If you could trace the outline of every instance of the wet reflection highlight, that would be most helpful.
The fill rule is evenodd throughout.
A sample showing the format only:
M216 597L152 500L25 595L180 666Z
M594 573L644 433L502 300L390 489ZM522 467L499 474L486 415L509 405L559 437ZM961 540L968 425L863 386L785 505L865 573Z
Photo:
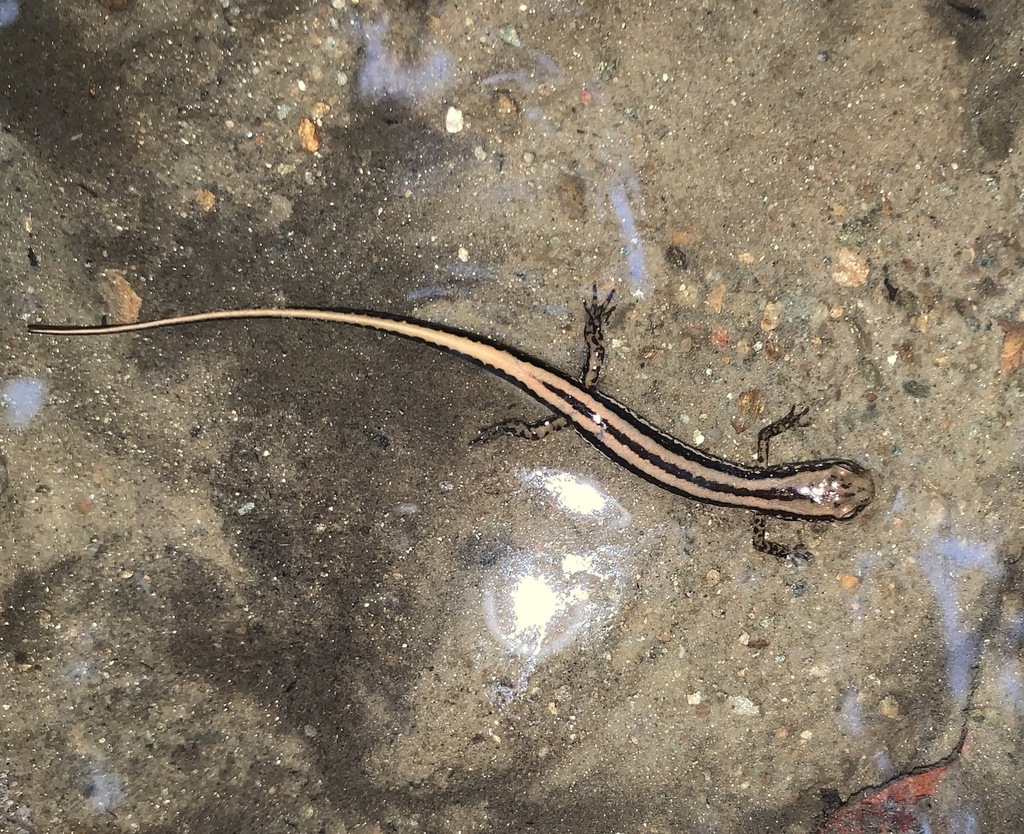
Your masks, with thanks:
M960 706L965 704L970 690L972 666L977 662L980 646L980 636L960 615L964 607L962 597L966 584L981 575L983 581L992 582L1001 579L1003 570L996 558L992 546L983 542L976 542L950 537L943 537L935 540L919 559L924 573L933 589L939 609L948 651L947 667L949 687Z
M480 604L487 630L509 661L513 661L506 690L497 694L506 701L522 692L541 661L586 641L618 610L629 573L630 545L611 541L628 524L629 516L619 504L593 483L561 470L541 468L519 473L524 499L538 511L537 522L522 540L505 541L506 551L495 555L482 584Z
M561 470L538 468L520 474L520 480L526 485L543 491L553 500L560 509L571 514L604 521L618 527L627 524L630 518L628 512L616 501L591 481Z
M626 242L625 246L628 262L628 275L634 292L642 296L647 295L648 288L646 260L626 186L621 183L615 183L609 191L609 199L614 210ZM635 184L631 184L631 190L635 190Z
M0 391L0 401L4 409L4 416L8 424L19 430L25 429L41 408L45 400L46 394L46 385L42 380L35 378L19 378L6 381Z
M451 80L451 58L440 50L429 50L418 63L403 64L395 53L389 49L385 42L389 26L386 21L362 24L361 28L365 49L365 58L358 75L357 89L361 97L373 102L389 99L411 104L418 99L440 95Z

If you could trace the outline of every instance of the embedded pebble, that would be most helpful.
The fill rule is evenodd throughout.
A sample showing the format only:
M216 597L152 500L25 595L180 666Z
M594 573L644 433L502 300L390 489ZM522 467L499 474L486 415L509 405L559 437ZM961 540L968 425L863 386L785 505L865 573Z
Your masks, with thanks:
M522 46L522 42L515 26L510 24L506 24L499 27L498 33L500 38L504 43L517 48Z
M1019 368L1024 362L1024 324L1004 321L999 323L1004 333L1003 343L1001 348L999 364L1001 373L1007 374Z
M709 293L705 303L711 310L717 314L722 312L725 296L727 291L724 283L719 283Z
M494 102L496 111L498 118L507 119L518 116L520 112L519 105L509 91L499 90L494 93Z
M760 325L760 329L765 332L769 332L774 330L778 327L783 309L784 309L784 304L780 302L768 302L763 311Z
M453 106L448 108L445 120L445 128L448 133L452 134L456 134L460 132L464 129L464 120L462 111Z
M689 254L683 248L673 243L666 247L663 254L666 262L671 265L681 270L685 270L689 268L690 262Z
M305 117L300 120L298 129L298 133L301 149L308 153L315 153L320 149L321 141L319 131L316 124L310 119Z
M759 388L745 390L737 396L737 412L743 415L756 417L764 413L765 409L765 398L763 390Z
M867 282L868 276L870 271L866 260L851 249L842 246L837 252L831 276L833 281L841 286L854 288L864 286Z
M732 710L739 715L750 716L756 716L760 715L760 707L751 700L743 696L730 696L728 702Z
M132 323L138 321L142 304L142 300L127 281L127 271L118 269L108 268L101 273L98 290L104 301L110 317L113 323Z
M857 587L859 583L859 579L855 574L845 572L837 574L836 579L839 584L844 590L851 591Z
M270 228L276 228L286 221L291 218L294 208L292 201L288 198L279 194L271 194L267 200L263 216L263 223Z
M195 202L204 212L209 213L216 207L217 201L216 195L208 189L198 189L194 198Z
M887 718L894 720L901 717L900 705L897 699L891 695L887 695L879 701L879 711Z

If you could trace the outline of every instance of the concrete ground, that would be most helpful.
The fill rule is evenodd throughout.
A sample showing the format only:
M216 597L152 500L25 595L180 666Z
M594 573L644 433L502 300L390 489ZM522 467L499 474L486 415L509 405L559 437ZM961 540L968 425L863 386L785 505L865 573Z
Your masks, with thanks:
M244 2L5 0L0 5L0 264L0 409L0 830L14 832L717 832L1019 832L1022 741L1024 369L1020 43L1024 14L1014 3L741 3ZM237 322L79 340L27 335L26 323L144 319L233 307L355 307L413 316L488 336L574 373L582 361L583 306L593 286L618 290L601 388L684 442L751 464L758 428L801 402L814 422L773 442L776 461L848 457L872 471L878 494L868 510L848 524L769 523L771 537L808 546L815 560L796 566L753 551L747 513L692 503L633 476L568 431L534 444L510 439L470 446L480 427L511 417L541 418L540 406L485 370L413 342L323 323Z

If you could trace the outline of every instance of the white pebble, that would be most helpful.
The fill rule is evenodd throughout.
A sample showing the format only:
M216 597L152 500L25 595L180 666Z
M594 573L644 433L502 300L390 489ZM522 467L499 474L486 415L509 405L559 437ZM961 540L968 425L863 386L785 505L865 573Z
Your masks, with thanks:
M447 133L454 134L461 132L464 127L464 121L462 111L452 106L448 108L445 120L445 126Z
M739 715L750 716L755 716L760 715L760 707L751 700L743 696L730 696L728 702L733 711Z

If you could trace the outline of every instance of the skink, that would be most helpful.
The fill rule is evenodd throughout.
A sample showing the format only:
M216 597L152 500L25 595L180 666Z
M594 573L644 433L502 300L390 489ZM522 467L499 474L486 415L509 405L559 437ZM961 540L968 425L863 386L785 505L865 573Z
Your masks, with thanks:
M58 336L108 335L205 322L244 319L295 319L342 324L395 334L463 357L510 381L555 413L552 417L534 424L510 420L482 433L482 440L505 434L537 438L570 423L588 442L621 466L671 493L711 504L754 511L754 548L782 558L809 556L802 546L791 547L765 539L764 515L794 520L836 521L852 519L868 506L875 495L872 475L856 462L837 458L768 465L768 441L782 431L802 425L806 410L789 414L761 430L758 440L759 466L746 465L724 459L679 440L596 388L604 356L603 329L611 312L612 295L599 302L596 291L587 308L587 360L579 380L516 349L446 326L378 312L297 308L221 310L143 322L89 326L66 326L37 323L28 325L31 333Z

